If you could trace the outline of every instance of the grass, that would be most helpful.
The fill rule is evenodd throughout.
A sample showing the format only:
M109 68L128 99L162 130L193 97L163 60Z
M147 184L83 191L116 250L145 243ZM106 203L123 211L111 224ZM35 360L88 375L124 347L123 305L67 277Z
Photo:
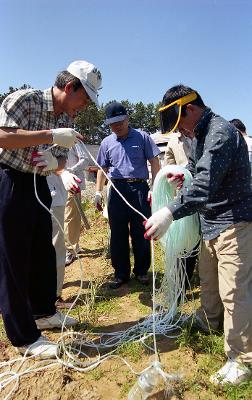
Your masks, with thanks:
M133 377L131 378L133 379L127 380L122 384L120 392L121 398L125 399L133 385L134 385L134 381ZM136 377L135 379L137 379Z
M118 348L116 353L122 357L128 359L133 362L137 362L145 355L149 353L148 349L140 342L129 342L124 344Z
M3 321L1 317L0 318L0 341L6 342L7 341L7 337L5 331Z
M119 299L111 298L112 299L105 300L101 300L95 303L95 312L97 316L102 315L108 315L112 313L116 313L120 311L120 309L121 309L119 304L120 300Z
M189 324L183 328L180 335L176 340L178 348L173 354L168 349L172 339L167 339L167 349L165 344L160 356L166 370L179 370L184 368L185 376L178 382L172 385L175 399L202 400L252 400L252 381L243 383L236 387L227 385L222 388L215 387L209 381L209 376L220 368L225 362L225 356L223 346L223 335L217 335L213 333L207 335L193 329ZM129 314L125 304L137 309L140 316L145 316L151 313L151 286L145 287L133 280L129 283L129 290L125 296L117 296L106 287L102 287L102 279L94 278L94 285L80 296L80 303L71 311L71 315L89 323L88 331L103 332L104 322L98 320L102 315L112 319L124 314L126 323ZM120 387L120 393L121 399L126 399L129 391L136 381L137 377L126 368L120 368L120 363L113 369L113 362L108 366L105 362L104 367L95 368L86 375L93 386L100 381L97 385L102 384L107 377L116 381ZM107 223L102 220L99 213L96 213L90 202L84 201L83 207L91 224L97 226L97 230L86 231L82 243L91 242L95 237L96 248L101 248L106 246ZM148 364L152 353L140 342L129 342L118 348L116 354L124 358L130 363L135 363L138 371L145 368ZM163 276L162 253L159 245L155 242L155 270L157 274L157 287L159 286ZM109 262L102 254L99 260L99 268L104 268L104 281L108 270ZM8 344L1 317L0 318L0 341ZM184 310L189 313L193 308L199 304L199 300L193 300L187 303ZM147 344L152 345L151 338L147 340ZM197 288L192 292L198 294L199 289ZM123 329L127 328L126 324Z
M224 357L223 339L224 339L223 335L217 335L211 332L210 334L205 334L196 330L192 329L188 324L182 330L180 335L177 340L177 342L181 348L183 347L187 347L191 348L194 352L200 353L202 352L208 354L218 354Z

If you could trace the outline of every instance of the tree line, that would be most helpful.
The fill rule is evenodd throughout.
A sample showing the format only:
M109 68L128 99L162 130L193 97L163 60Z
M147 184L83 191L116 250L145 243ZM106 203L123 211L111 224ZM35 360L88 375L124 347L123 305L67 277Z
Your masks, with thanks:
M98 109L92 102L87 109L79 113L74 122L75 124L75 129L82 133L85 143L90 144L100 144L101 140L110 133L110 129L104 124L105 114L105 108L111 101L103 105ZM130 125L134 128L143 130L150 134L159 130L160 123L159 122L159 114L158 110L161 103L157 104L151 103L147 104L141 103L143 102L132 103L127 100L122 100L121 102L126 109L129 115ZM0 105L7 95L19 89L26 89L31 88L30 85L25 84L18 88L9 87L9 92L0 94Z

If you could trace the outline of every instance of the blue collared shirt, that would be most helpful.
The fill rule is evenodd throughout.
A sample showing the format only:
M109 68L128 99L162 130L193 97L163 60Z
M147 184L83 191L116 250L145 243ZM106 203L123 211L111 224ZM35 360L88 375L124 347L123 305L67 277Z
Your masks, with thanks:
M184 188L180 196L168 205L171 211L175 220L194 213L198 211L200 215L201 226L204 239L209 240L216 238L219 234L233 224L244 221L252 221L252 192L250 186L250 167L247 147L244 138L234 126L221 117L215 114L207 107L195 129L195 142L193 146L190 162L188 168L192 174L193 178L190 187Z
M98 163L101 167L109 169L108 176L113 179L134 178L145 179L147 180L149 176L147 165L147 161L159 155L160 151L154 142L146 132L141 132L129 127L129 131L127 137L122 139L118 138L114 132L103 140L99 149L97 160Z

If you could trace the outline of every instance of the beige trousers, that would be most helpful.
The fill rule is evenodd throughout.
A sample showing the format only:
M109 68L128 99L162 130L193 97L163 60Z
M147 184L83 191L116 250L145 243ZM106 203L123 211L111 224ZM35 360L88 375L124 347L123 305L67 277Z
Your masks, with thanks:
M223 312L224 314L224 332L225 340L224 345L225 351L228 357L237 359L245 363L252 363L252 223L242 222L231 226L214 239L203 243L199 266L199 271L201 286L201 303L212 329L218 329L223 320Z
M52 241L55 249L56 255L57 277L57 297L61 296L64 279L65 270L65 266L66 252L64 235L60 229L56 221L52 217L52 227L53 231L52 236ZM53 213L60 223L63 228L64 225L64 214L65 206L56 206L51 208Z
M79 243L81 224L81 217L80 215L77 207L74 200L74 196L72 193L68 192L68 196L65 209L65 218L64 227L66 242L65 241L66 248L70 253L78 252L79 248ZM76 195L81 201L81 193L77 193ZM71 244L73 246L70 246L70 242Z

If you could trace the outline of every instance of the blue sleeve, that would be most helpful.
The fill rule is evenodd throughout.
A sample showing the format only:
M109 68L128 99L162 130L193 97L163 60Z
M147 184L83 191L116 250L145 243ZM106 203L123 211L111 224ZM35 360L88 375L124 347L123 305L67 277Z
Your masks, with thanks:
M97 163L103 168L109 168L110 166L110 164L108 156L107 147L105 142L102 142L99 149L97 157Z
M158 147L154 142L152 138L147 134L144 134L144 152L147 160L149 160L159 155L160 153L160 151Z
M203 155L198 161L195 167L195 174L191 183L190 187L184 188L179 198L168 204L168 206L173 215L173 219L179 219L185 216L191 215L200 210L204 207L206 203L211 202L211 199L220 188L230 166L236 149L236 141L234 137L225 136L223 139L223 132L215 132L215 134L206 139Z

